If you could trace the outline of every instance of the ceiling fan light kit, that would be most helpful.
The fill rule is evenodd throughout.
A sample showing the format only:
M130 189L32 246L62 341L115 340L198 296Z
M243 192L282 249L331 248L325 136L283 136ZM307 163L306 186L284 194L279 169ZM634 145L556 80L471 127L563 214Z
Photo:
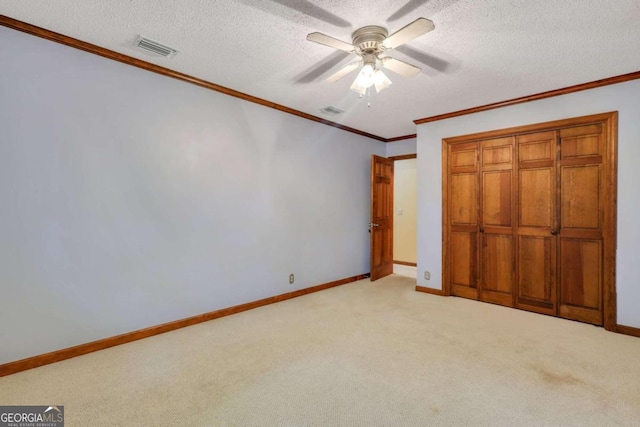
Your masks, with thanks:
M385 68L406 77L414 76L420 72L420 68L389 56L381 57L380 55L414 39L434 29L433 22L425 18L419 18L411 23L389 36L385 28L378 26L365 26L352 33L352 45L324 34L315 32L307 35L307 40L361 56L360 60L351 62L327 78L327 82L336 82L362 65L361 70L351 86L351 90L361 95L365 94L370 87L374 86L378 93L392 84L391 80L384 74L380 68Z
M392 82L381 70L377 70L374 76L373 85L374 83L375 88L378 93L392 84Z
M363 67L351 86L351 90L361 95L365 94L367 89L373 86L375 87L377 94L392 84L391 80L379 69L377 69L375 63L366 63Z
M361 70L351 86L351 90L361 95L365 94L367 89L375 85L376 90L378 93L390 85L391 81L379 68L382 63L373 53L364 53L362 56L362 63L364 64Z
M352 84L350 88L355 92L364 95L366 91L373 83L374 69L371 64L365 64Z

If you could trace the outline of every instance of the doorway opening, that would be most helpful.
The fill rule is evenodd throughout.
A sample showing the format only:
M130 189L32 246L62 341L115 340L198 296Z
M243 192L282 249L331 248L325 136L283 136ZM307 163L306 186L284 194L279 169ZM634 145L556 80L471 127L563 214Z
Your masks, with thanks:
M393 273L417 279L417 174L417 154L403 155L389 158L394 161L393 215L394 217L393 226Z

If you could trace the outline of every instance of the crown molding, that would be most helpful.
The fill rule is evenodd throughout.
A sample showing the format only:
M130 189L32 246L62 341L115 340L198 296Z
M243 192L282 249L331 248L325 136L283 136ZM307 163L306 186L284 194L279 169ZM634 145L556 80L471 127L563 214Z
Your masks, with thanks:
M386 138L385 141L386 143L399 141L403 140L412 139L417 137L417 134L409 134L411 135L407 135L390 138Z
M77 39L1 15L0 16L0 25L51 41L55 42L126 64L189 83L211 90L274 109L349 132L387 143L388 139L302 112L289 107L243 93L202 79L182 73L123 54Z
M447 113L414 120L415 125L442 120L499 108L548 98L600 87L629 81L637 79L640 79L640 71L630 73L616 76L557 89L517 98L462 110Z

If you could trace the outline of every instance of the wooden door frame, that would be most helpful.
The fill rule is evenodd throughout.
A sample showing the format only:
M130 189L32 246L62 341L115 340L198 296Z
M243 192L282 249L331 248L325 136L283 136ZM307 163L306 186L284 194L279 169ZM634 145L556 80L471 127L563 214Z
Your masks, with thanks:
M449 280L450 274L447 258L449 241L448 194L448 149L449 145L484 139L489 139L513 135L556 130L564 127L579 126L598 122L603 124L607 141L607 150L603 155L604 166L605 192L603 199L604 208L603 217L603 273L602 284L603 306L603 323L605 330L616 331L617 319L616 282L615 282L617 235L617 155L618 111L605 113L585 116L496 130L446 138L442 139L442 289L443 295L451 295L451 288Z
M404 160L415 159L417 158L417 154L405 154L407 155L391 156L387 158L394 161Z

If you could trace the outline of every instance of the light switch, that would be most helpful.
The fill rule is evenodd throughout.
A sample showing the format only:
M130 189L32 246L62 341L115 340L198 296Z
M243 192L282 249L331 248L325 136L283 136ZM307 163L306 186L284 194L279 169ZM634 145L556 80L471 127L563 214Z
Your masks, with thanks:
M397 215L401 216L402 214L403 216L403 209L397 209Z

